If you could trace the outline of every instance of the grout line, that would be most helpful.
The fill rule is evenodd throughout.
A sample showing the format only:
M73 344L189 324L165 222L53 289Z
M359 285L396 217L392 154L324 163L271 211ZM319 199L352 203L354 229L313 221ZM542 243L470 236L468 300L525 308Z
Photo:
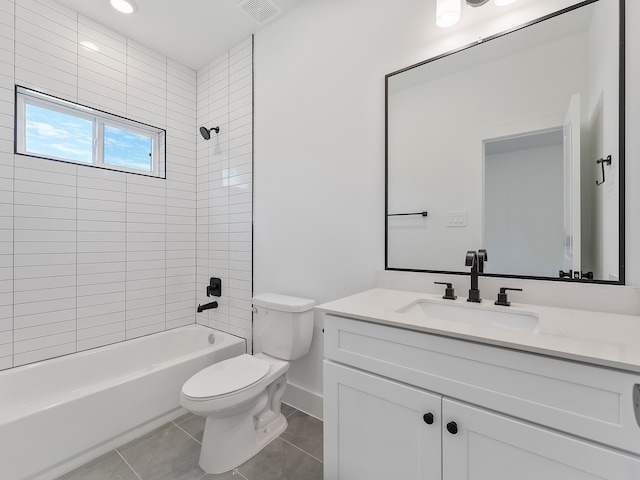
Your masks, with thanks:
M236 469L231 470L233 476L238 475L242 478L240 479L248 480L247 477L246 477L235 468ZM204 474L196 480L201 480L205 478L208 474L209 473L204 472Z
M140 476L133 468L120 452L119 453L118 449L114 449L114 450L122 459L125 463L131 470L136 476L138 479L142 480Z
M281 436L277 438L279 438L285 442L299 450L307 455L323 464L324 462L308 452L307 452L301 448L285 439Z
M174 421L171 421L171 424L172 423L178 428L195 441L200 445L202 445L200 441L198 440L190 434Z

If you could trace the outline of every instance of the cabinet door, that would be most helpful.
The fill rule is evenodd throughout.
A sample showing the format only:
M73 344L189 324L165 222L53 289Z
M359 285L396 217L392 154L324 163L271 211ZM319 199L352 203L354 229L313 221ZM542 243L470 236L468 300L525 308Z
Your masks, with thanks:
M441 480L441 397L373 375L325 361L324 368L324 480Z
M640 458L612 450L543 428L445 398L443 402L443 480L603 480L640 480ZM458 431L454 434L448 430L456 431L449 423L454 421Z

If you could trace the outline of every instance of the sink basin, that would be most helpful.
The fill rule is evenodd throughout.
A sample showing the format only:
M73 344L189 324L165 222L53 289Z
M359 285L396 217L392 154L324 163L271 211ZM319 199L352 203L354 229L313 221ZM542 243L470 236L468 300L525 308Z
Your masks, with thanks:
M419 299L397 310L397 313L428 319L448 321L476 326L478 325L534 333L538 332L538 314L517 309L513 307L499 307L492 305L475 304L450 301L442 301Z

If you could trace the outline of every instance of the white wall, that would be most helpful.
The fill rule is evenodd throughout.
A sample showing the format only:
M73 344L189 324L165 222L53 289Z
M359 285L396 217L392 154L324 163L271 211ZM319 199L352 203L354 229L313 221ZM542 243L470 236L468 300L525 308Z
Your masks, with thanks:
M196 322L246 338L251 349L252 315L252 208L253 72L253 46L251 37L197 71L197 125L209 128L219 126L219 133L211 132L211 138L208 142L198 135L197 166L197 300L200 305L218 300L219 308L196 314ZM210 277L222 279L222 296L218 298L205 296Z
M420 0L309 0L255 36L255 151L254 280L256 293L272 291L308 297L323 302L373 287L376 270L383 269L384 253L384 75L437 54L474 41L478 30L469 30L465 19L456 27L433 34L424 27L434 21L435 2ZM629 90L627 100L627 167L628 204L640 205L640 161L640 136L631 134L640 130L640 61L627 67ZM321 370L322 340L318 324L312 354L292 364L289 375L294 391L303 392L300 398L313 408L322 390ZM574 0L540 0L526 3L517 12L504 18L487 19L479 28L486 35L578 2ZM640 285L640 250L627 252L628 283ZM640 58L640 28L628 28L627 59ZM640 217L628 211L628 246L640 243ZM636 27L640 21L640 2L628 2L628 24ZM477 16L496 12L489 5L477 10Z
M195 162L196 74L188 69L49 0L1 0L0 13L0 369L6 368L131 338L195 322L195 245L196 211ZM14 83L167 129L167 180L13 155ZM77 42L87 39L99 46L99 53L79 47Z

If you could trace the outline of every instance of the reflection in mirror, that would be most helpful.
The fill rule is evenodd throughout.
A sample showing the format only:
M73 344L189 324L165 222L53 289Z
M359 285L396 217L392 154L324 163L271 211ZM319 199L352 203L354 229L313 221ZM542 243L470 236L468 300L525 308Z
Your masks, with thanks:
M387 76L387 269L464 273L464 253L486 247L490 259L485 266L485 274L540 278L591 279L623 283L623 225L620 220L622 210L624 146L620 108L624 98L619 76L621 8L618 0L596 0L584 2L522 28ZM596 162L611 155L610 165ZM404 214L428 211L428 216ZM599 186L603 170L607 180Z

